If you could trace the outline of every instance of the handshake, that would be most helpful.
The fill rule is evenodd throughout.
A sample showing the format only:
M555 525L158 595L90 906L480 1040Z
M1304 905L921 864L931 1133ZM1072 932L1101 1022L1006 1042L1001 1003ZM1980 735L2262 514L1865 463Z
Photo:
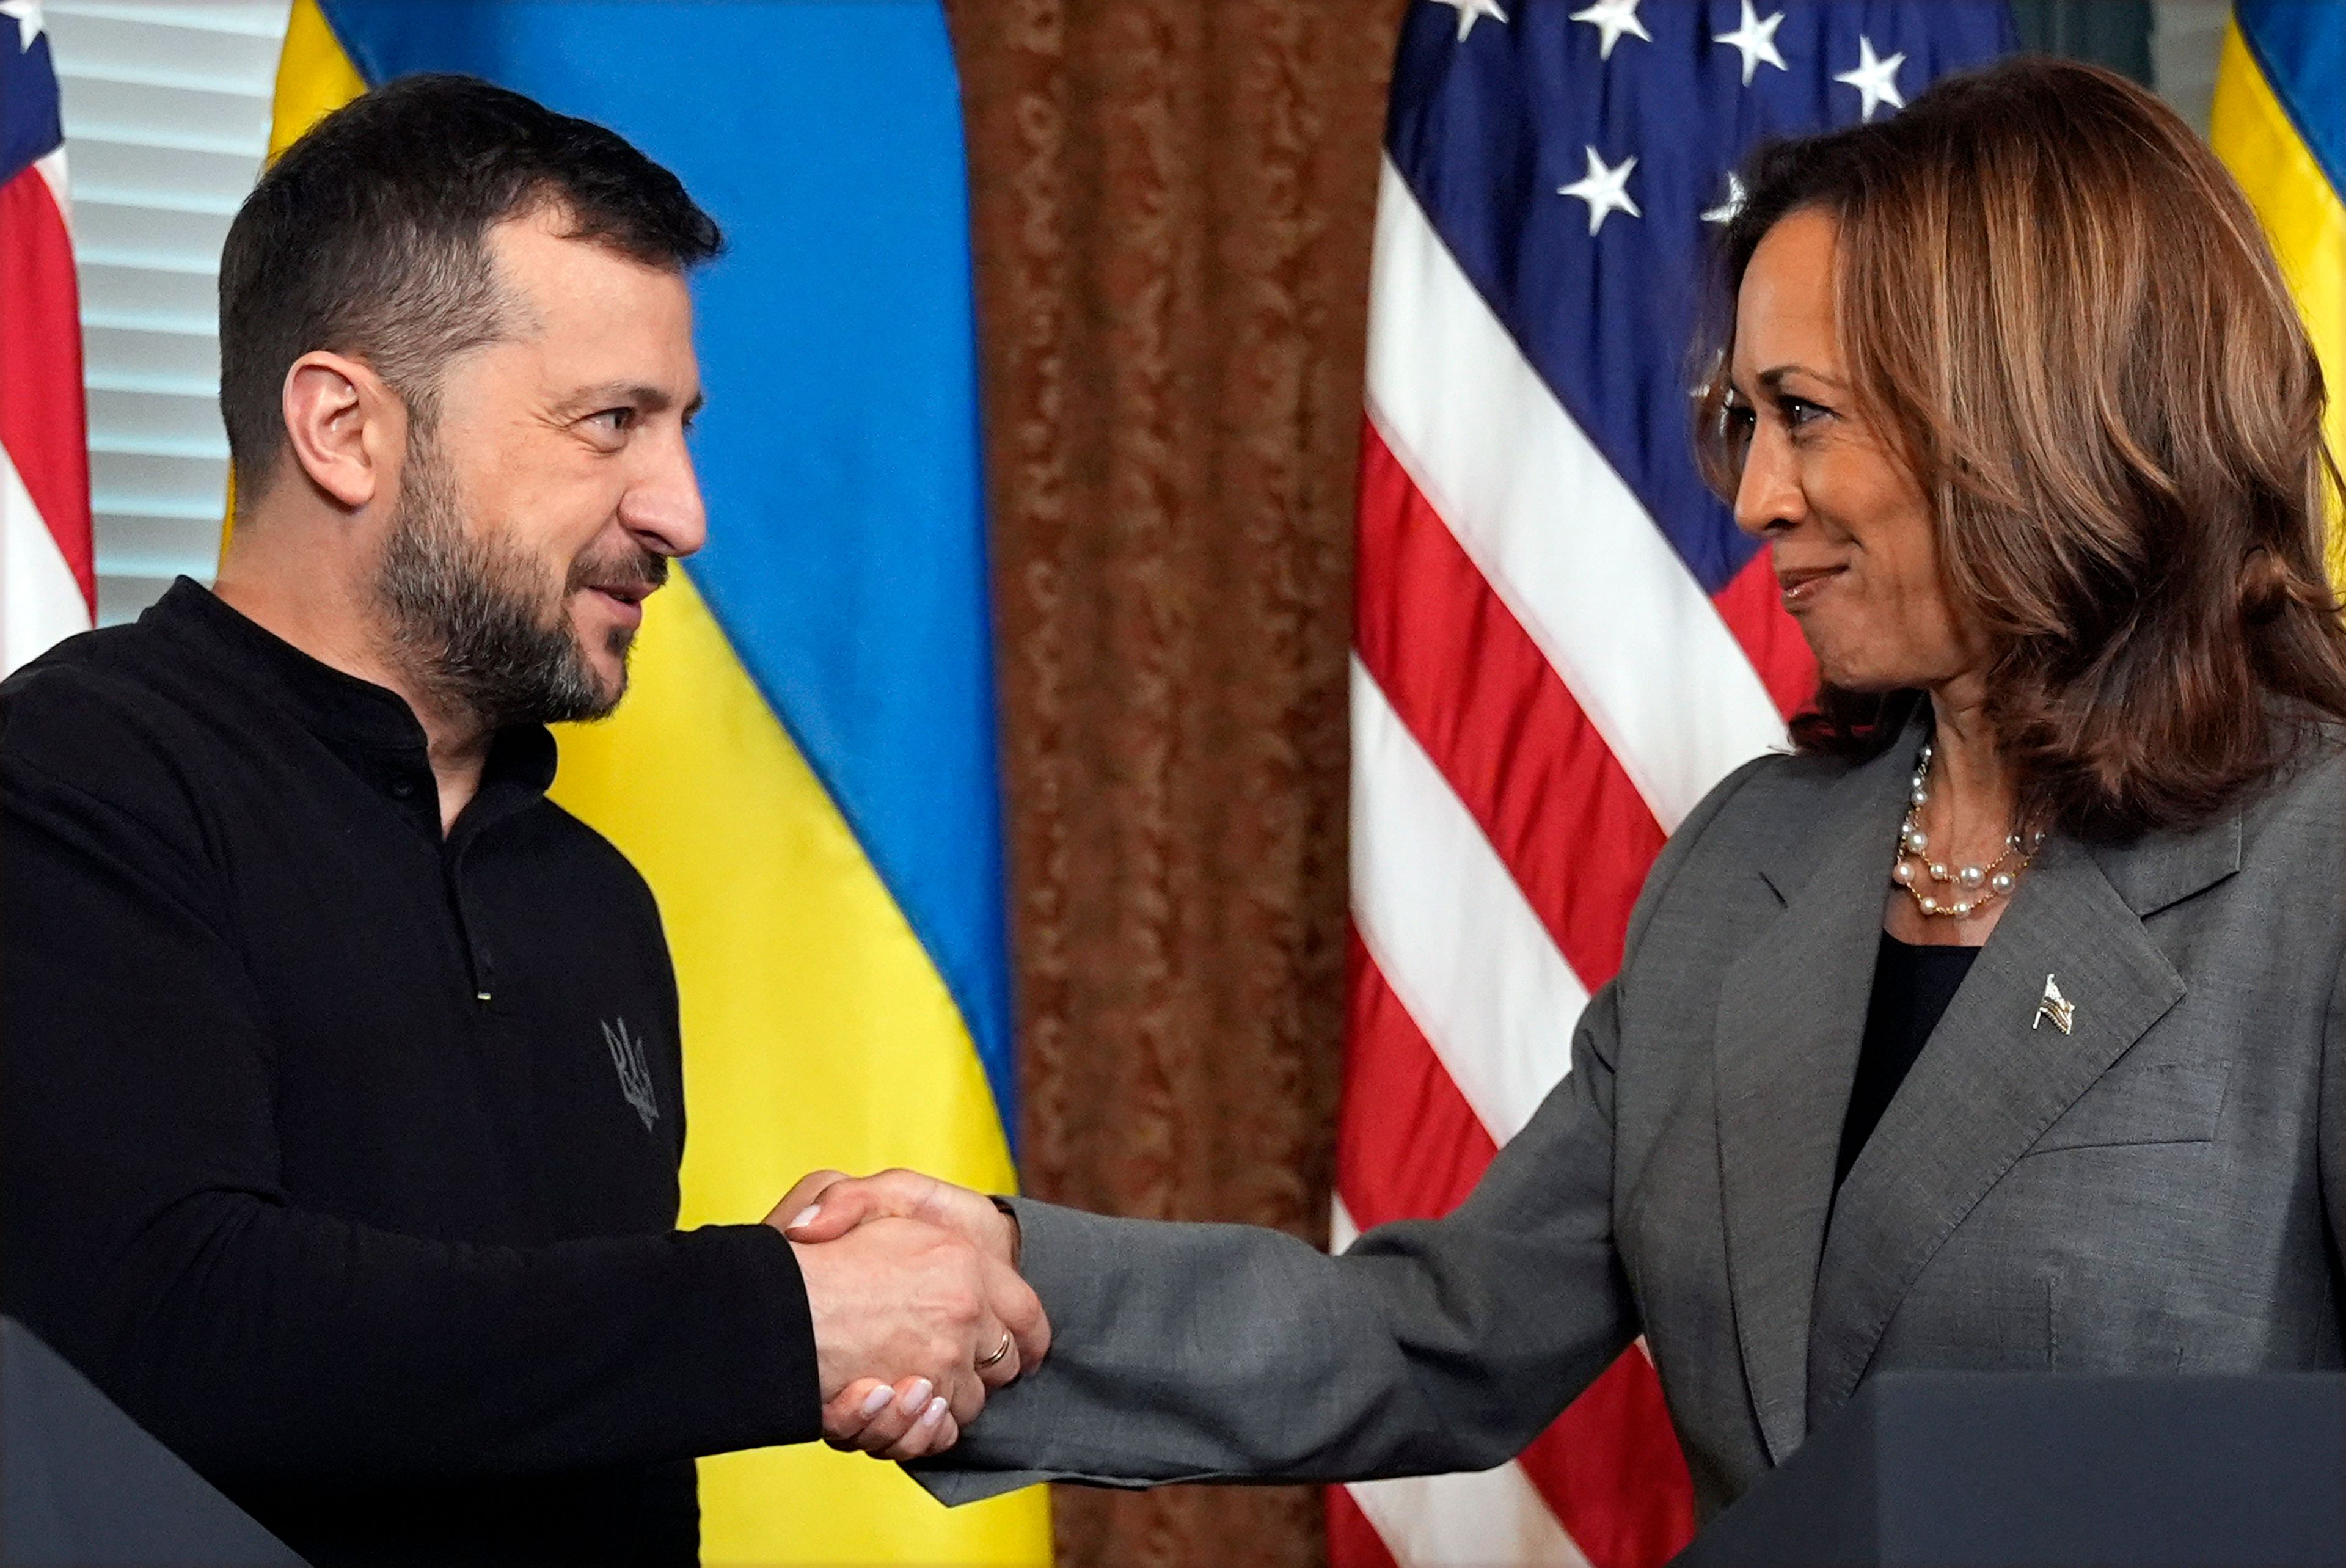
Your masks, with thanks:
M765 1219L791 1243L804 1279L817 1352L825 1440L834 1446L902 1461L948 1450L987 1397L1040 1362L1049 1348L1050 1327L1039 1299L1017 1272L1017 1222L984 1196L902 1168L860 1180L822 1170L802 1178Z

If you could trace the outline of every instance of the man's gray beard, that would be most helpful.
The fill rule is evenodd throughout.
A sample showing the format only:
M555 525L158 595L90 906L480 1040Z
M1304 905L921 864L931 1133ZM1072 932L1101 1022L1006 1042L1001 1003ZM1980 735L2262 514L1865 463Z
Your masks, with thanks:
M488 729L525 722L546 724L606 718L624 693L629 635L615 630L610 647L622 660L622 680L607 694L598 682L566 615L567 593L554 599L552 625L540 618L549 585L544 566L501 541L470 535L445 465L421 435L413 437L376 584L377 605L389 627L394 658L442 711L468 714ZM655 558L654 578L665 575L666 561Z

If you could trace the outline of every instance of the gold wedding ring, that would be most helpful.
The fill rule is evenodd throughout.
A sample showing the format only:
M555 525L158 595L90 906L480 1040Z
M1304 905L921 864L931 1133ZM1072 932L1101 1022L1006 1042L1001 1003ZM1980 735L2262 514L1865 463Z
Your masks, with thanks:
M974 1362L974 1368L981 1369L993 1366L1005 1359L1013 1346L1013 1335L1005 1329L999 1346L991 1353Z

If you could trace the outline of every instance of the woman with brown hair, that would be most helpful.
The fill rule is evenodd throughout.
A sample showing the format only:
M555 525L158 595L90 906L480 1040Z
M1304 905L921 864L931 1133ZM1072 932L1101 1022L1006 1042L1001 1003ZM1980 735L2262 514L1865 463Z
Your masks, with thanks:
M1107 1219L1021 1201L1008 1207L903 1173L794 1193L822 1207L804 1242L883 1211L953 1225L1021 1261L1056 1327L1050 1364L995 1398L931 1482L957 1500L1046 1476L1127 1484L1236 1476L1342 1479L1489 1467L1516 1451L1641 1331L1646 1335L1706 1513L1737 1496L1883 1368L2230 1371L2337 1368L2346 1358L2339 1268L2346 1226L2346 645L2320 545L2339 483L2322 440L2317 361L2246 202L2193 134L2147 94L2095 69L2032 58L1940 85L1895 117L1763 153L1725 239L1721 331L1701 398L1698 444L1742 527L1761 537L1823 675L1795 749L1740 769L1683 823L1647 881L1620 972L1580 1019L1571 1074L1452 1217L1377 1228L1336 1259L1266 1231ZM889 1410L864 1426L852 1388L833 1411L838 1434L906 1457L951 1440Z

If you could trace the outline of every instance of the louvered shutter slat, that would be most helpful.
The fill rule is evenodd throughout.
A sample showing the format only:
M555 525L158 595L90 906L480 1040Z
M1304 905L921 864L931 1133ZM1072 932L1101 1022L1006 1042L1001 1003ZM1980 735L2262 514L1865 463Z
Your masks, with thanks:
M254 183L255 159L243 154L218 154L85 136L76 140L71 151L73 188L76 203L98 201L144 205L165 209L232 215Z
M266 145L274 72L290 0L217 0L200 5L135 0L53 0L44 8L62 93L82 302L101 623L131 619L180 573L208 582L213 577L227 478L227 443L218 412L217 268L231 217L258 173Z

